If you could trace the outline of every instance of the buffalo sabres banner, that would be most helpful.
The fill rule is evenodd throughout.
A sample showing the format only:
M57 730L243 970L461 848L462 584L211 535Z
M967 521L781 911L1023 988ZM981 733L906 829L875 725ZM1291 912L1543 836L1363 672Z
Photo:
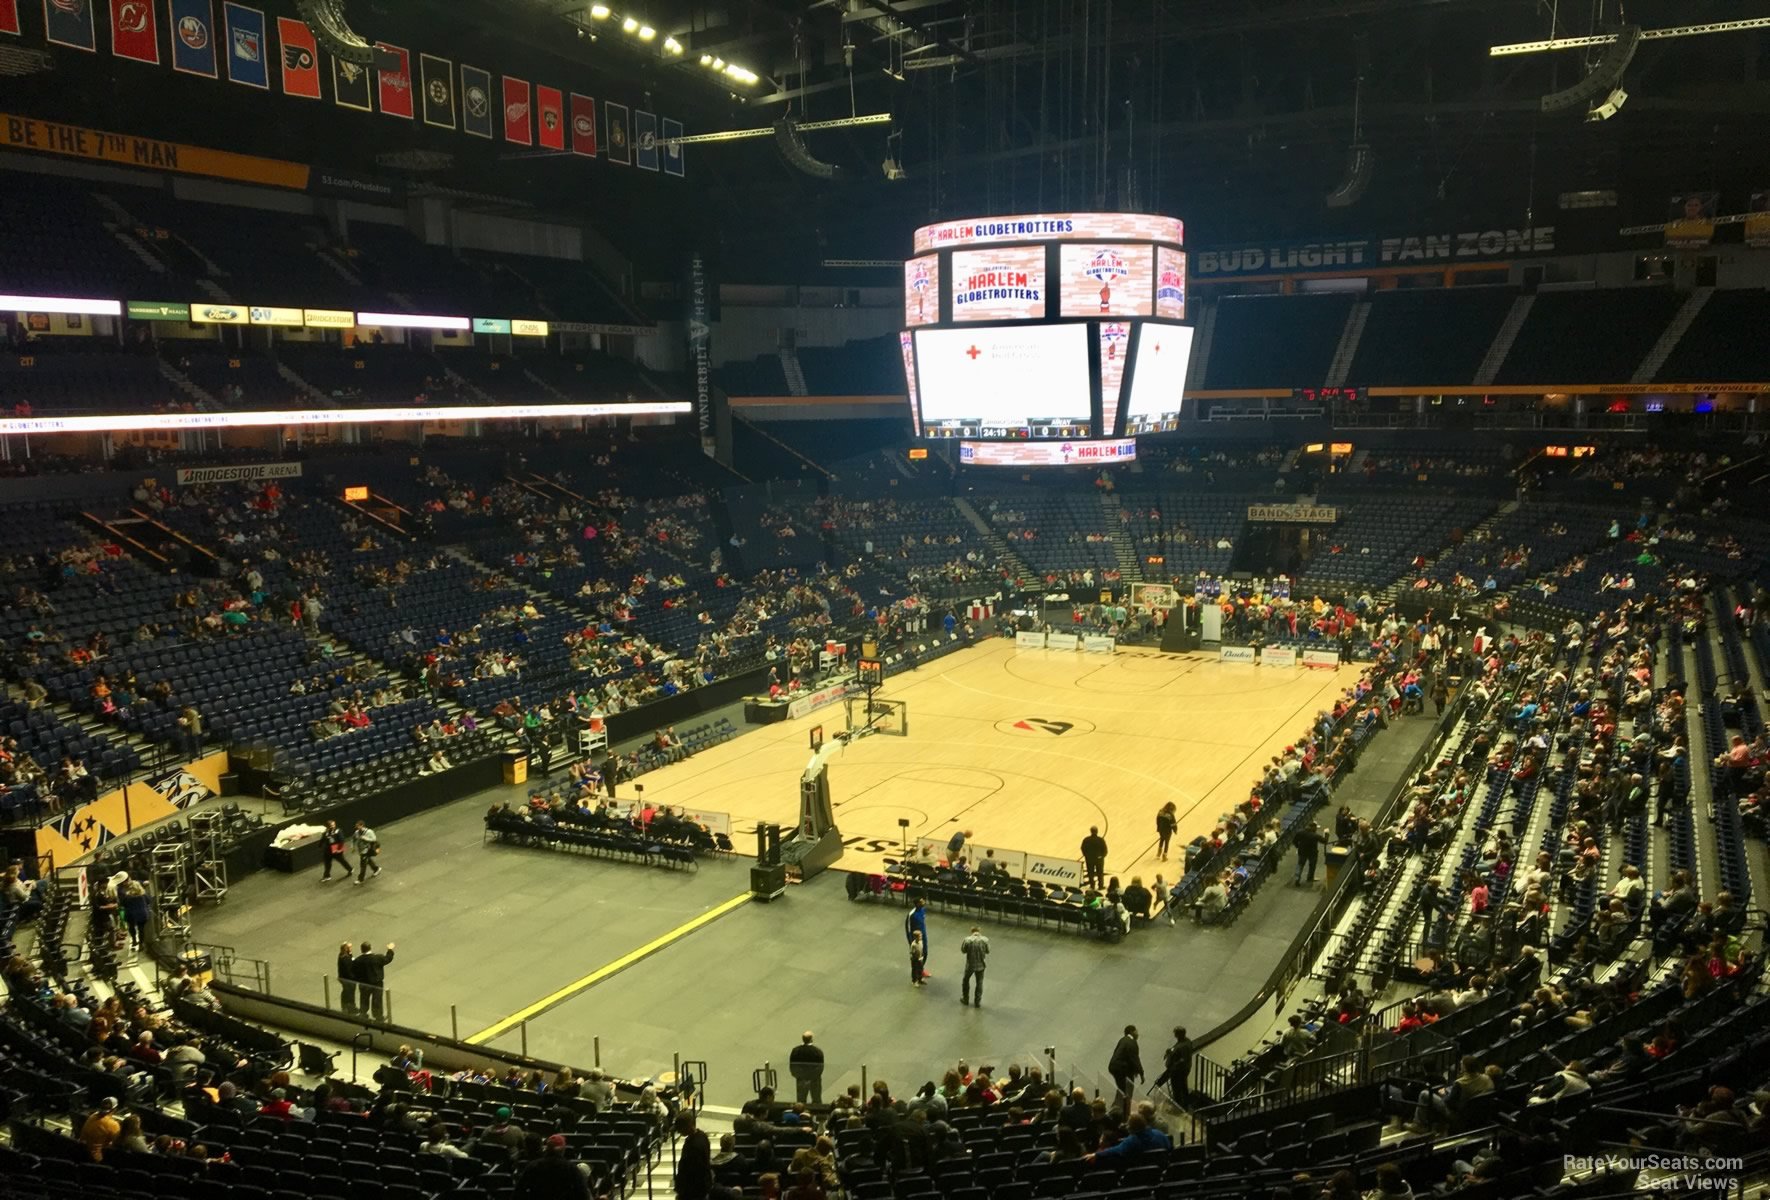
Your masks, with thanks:
M469 135L489 139L493 137L493 105L491 91L491 76L488 71L463 64L460 68L460 89L463 131Z
M171 24L172 67L176 71L215 79L218 73L215 45L213 11L211 0L169 0L169 17Z
M285 17L277 17L278 38L281 46L280 61L283 92L288 95L317 100L321 98L318 48L312 30L302 21Z
M111 0L111 38L113 55L159 66L160 56L156 12L152 0Z
M641 110L637 110L633 113L634 129L635 163L639 168L655 172L659 170L659 156L657 144L657 123L655 114Z
M423 118L424 124L451 129L455 127L455 104L452 84L453 66L449 60L428 54L420 54L420 63L423 94Z
M227 62L229 79L236 83L262 89L269 89L269 70L266 49L266 31L264 11L228 0L224 5L224 16L227 29Z
M47 42L96 53L96 38L92 5L93 0L43 0Z
M0 0L0 33L17 36L22 33L18 8L19 0Z
M332 67L334 103L338 106L365 112L373 112L370 69L364 65L332 57Z
M397 66L394 70L384 69L378 70L378 105L382 113L409 120L415 117L412 89L409 50L384 43L376 43L378 49L394 56L397 60Z

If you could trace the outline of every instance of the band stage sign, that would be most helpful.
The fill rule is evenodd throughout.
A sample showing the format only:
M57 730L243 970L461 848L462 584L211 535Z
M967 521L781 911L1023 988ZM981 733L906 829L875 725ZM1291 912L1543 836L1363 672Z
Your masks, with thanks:
M1318 524L1333 524L1339 519L1338 509L1332 506L1293 504L1266 504L1262 505L1249 505L1246 518L1251 522Z

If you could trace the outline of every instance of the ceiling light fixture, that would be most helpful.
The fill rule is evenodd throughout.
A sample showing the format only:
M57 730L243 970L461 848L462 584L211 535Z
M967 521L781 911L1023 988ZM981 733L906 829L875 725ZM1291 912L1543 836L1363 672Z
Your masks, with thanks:
M590 14L593 19L600 20L605 20L610 17L611 11L607 5L598 4L590 6Z
M639 27L638 21L634 18L630 16L624 19L622 23L622 29L629 34L636 32Z
M650 41L656 36L656 30L652 27L648 25L641 25L637 32L639 38L643 41Z

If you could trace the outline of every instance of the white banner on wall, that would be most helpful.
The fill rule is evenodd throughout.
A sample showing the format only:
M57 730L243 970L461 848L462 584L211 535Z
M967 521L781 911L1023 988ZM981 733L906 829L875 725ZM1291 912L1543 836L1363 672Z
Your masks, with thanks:
M724 835L729 838L733 831L730 813L682 809L681 814L685 819L706 827L711 833Z
M1313 668L1336 668L1339 664L1339 650L1304 649L1301 655L1302 666Z
M1042 632L1017 631L1015 639L1016 647L1021 650L1034 649L1044 649L1046 645L1046 634Z
M793 700L788 706L787 714L789 719L796 719L835 702L847 695L852 684L843 681L803 695Z
M1295 667L1297 663L1297 651L1291 647L1266 646L1262 649L1260 659L1261 665L1275 667Z
M1220 661L1227 663L1236 663L1255 664L1257 660L1255 651L1252 647L1244 646L1222 646L1220 650Z
M1088 634L1082 637L1082 648L1086 651L1092 653L1114 653L1116 646L1115 638L1105 635Z
M1081 861L1028 855L1026 861L1026 878L1049 884L1060 884L1077 887L1081 886L1084 878L1084 866Z

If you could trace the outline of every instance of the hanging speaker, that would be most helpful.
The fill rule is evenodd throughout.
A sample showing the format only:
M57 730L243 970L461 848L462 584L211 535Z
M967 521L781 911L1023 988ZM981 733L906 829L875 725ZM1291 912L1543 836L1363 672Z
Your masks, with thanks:
M1540 112L1547 113L1576 109L1582 112L1588 112L1605 100L1608 95L1619 88L1625 70L1636 52L1641 35L1640 26L1622 26L1599 60L1583 79L1570 87L1541 97Z
M398 69L397 56L393 56L391 64L377 63L377 49L351 29L344 15L342 0L296 0L297 13L313 33L318 43L341 60L362 65L390 66L394 71Z
M774 125L775 140L782 154L791 165L804 173L820 179L837 179L841 170L835 165L816 159L805 146L793 121L784 119Z
M1348 207L1356 203L1363 197L1369 184L1374 167L1374 157L1369 144L1357 143L1349 148L1345 176L1339 185L1325 197L1326 206L1332 208Z

